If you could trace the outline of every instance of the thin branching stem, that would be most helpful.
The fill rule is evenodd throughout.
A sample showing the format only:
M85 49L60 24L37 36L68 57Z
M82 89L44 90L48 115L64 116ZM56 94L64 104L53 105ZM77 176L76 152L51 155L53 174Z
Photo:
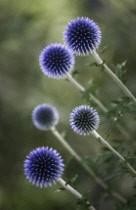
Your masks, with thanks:
M113 72L104 62L103 64L103 61L100 57L96 51L92 51L92 54L94 58L98 64L102 64L105 70L109 75L116 83L123 91L124 93L136 103L136 98L134 96L129 90L122 82Z
M111 146L104 138L101 138L103 137L99 135L98 132L94 131L92 133L99 141L100 139L100 142L106 146L113 154L121 160L121 162L123 162L129 170L134 176L136 176L136 172L132 166L128 163L124 157Z
M65 182L62 178L59 178L58 181L63 187L74 195L75 195L75 197L79 198L77 199L82 199L83 197L80 193L71 186ZM97 210L91 205L87 208L91 210Z
M52 126L51 131L56 138L66 149L80 164L89 174L96 182L98 184L105 190L109 190L107 184L97 176L95 172L91 169L77 153L66 141L62 136L56 129L57 128L53 127ZM109 191L110 194L124 204L127 202L125 198L116 192L113 191Z
M102 104L102 102L91 93L89 93L90 99L100 107L102 111L106 113L107 111L108 113L108 109ZM81 92L85 92L85 88L73 78L71 74L67 73L67 77L70 82L75 85L75 87L79 89Z

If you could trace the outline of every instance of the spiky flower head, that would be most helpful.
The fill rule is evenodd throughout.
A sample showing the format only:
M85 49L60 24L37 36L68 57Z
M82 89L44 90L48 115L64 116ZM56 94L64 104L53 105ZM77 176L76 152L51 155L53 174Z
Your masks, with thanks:
M78 17L73 20L70 21L67 25L64 32L64 40L68 47L77 55L84 55L84 56L90 53L98 47L101 41L101 33L100 29L96 23L92 20L86 17Z
M34 150L33 150L27 155L25 160L24 163L24 174L25 174L27 179L31 182L37 186L44 187L50 186L52 184L60 178L64 169L63 166L64 168L63 160L59 153L55 150L51 148L45 147L39 147Z
M99 125L99 116L95 109L89 106L85 105L81 105L81 106L75 108L70 115L70 124L73 130L78 134L83 135L87 135L91 133L92 131L97 129Z
M56 44L51 44L46 47L42 50L39 58L39 62L41 69L46 76L57 79L66 77L66 73L71 71L73 67L75 60L74 62L74 57L70 49L69 49L65 46L64 45L55 43Z
M55 126L58 122L59 116L57 110L52 106L48 104L41 104L37 106L36 106L32 112L32 119L33 123L38 129L43 130L48 130Z

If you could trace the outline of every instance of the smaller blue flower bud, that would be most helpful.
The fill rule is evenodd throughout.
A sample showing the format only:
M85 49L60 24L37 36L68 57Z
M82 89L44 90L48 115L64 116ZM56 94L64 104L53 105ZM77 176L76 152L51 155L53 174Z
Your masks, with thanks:
M91 133L92 131L97 129L99 125L99 116L95 109L89 106L83 105L80 106L75 108L70 115L70 124L73 130L78 134L83 135L87 135Z
M43 186L46 187L51 185L61 177L64 169L63 166L64 168L63 160L59 153L51 148L45 147L39 147L29 153L26 157L26 159L24 162L24 173L26 176L26 177L31 183L41 187L42 188Z
M43 49L40 55L39 60L40 65L41 69L46 76L53 78L58 79L66 77L66 73L72 71L75 60L74 62L74 57L71 51L65 46L64 45L55 43L56 44L51 44L47 46L47 47Z
M101 33L100 29L96 23L92 20L86 17L78 17L73 20L70 21L67 25L64 32L64 40L67 45L72 51L74 53L77 55L84 55L84 56L90 53L94 50L97 49L101 41Z
M52 107L51 105L45 104L41 104L37 106L36 106L33 111L32 114L32 119L33 123L38 129L43 130L48 130L55 126L58 122L59 116L57 111L56 108Z

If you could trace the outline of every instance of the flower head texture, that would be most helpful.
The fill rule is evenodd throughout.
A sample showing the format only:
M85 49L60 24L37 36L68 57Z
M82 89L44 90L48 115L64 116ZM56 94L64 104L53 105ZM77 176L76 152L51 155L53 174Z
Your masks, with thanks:
M48 104L41 104L37 106L36 106L33 111L32 114L32 119L33 123L38 129L43 130L48 130L55 126L58 122L59 116L57 111L56 108L55 108Z
M64 40L68 47L77 55L84 55L84 56L90 53L98 47L101 41L101 33L100 29L96 23L92 20L86 17L78 17L73 20L70 21L67 25L64 32Z
M70 49L69 49L65 46L64 45L55 43L56 44L51 44L47 46L47 47L43 49L40 55L39 60L40 66L44 74L48 76L49 77L57 79L66 77L66 73L71 71L73 67L75 60L74 62L74 57Z
M26 157L26 159L24 162L24 172L28 180L37 186L43 187L49 186L60 178L64 169L63 166L64 168L63 160L59 153L51 148L45 147L39 147L29 153Z
M99 116L95 109L92 108L92 107L84 105L82 105L80 106L75 108L70 115L70 124L73 130L78 134L83 135L87 135L91 133L92 131L97 129L99 125Z

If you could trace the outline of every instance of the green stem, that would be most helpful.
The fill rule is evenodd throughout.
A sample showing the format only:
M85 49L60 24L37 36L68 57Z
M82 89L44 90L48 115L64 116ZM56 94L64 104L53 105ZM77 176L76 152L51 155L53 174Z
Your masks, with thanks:
M92 54L94 58L97 62L98 64L102 64L103 65L105 70L109 75L116 83L123 91L124 93L136 103L136 98L134 96L129 90L122 82L112 71L108 66L104 63L103 62L99 55L98 55L96 51L92 51Z
M92 132L92 133L95 137L101 141L101 143L103 143L110 151L124 163L132 174L135 176L136 176L136 172L132 166L126 161L124 157L113 148L108 142L104 139L95 131Z
M89 95L92 101L98 105L101 109L103 112L108 112L108 109L102 104L100 100L95 97L92 93L89 93ZM85 88L73 78L71 74L67 73L67 77L69 81L75 85L75 87L77 87L81 92L85 92Z
M75 197L79 198L77 199L82 199L83 197L80 193L71 186L65 182L62 178L59 178L58 180L59 182L63 187L74 195L75 195ZM91 210L96 210L92 205L87 208Z

